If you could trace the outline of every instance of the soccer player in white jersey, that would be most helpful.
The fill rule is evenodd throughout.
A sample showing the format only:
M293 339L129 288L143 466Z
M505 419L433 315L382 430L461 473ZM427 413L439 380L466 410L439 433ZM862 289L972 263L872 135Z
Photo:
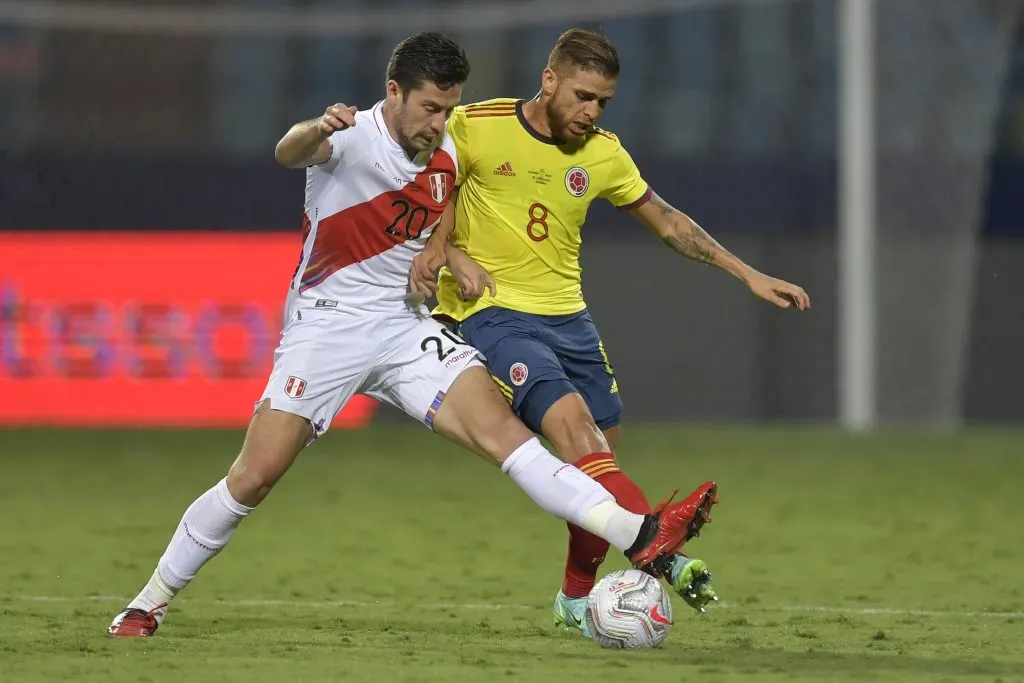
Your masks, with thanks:
M276 160L291 168L307 167L303 249L287 300L286 320L267 386L256 408L239 455L224 478L189 506L147 585L107 627L114 637L152 636L164 618L168 604L227 543L240 522L262 500L307 444L323 434L351 395L365 393L397 407L435 431L501 467L543 509L603 537L624 552L634 566L651 571L654 563L698 532L715 500L703 487L682 502L661 505L650 515L633 514L618 506L609 492L578 469L557 460L513 414L482 364L479 353L430 317L425 307L410 296L407 280L412 261L445 210L457 171L455 149L443 133L448 116L459 101L470 67L461 48L442 34L420 32L397 44L387 67L386 98L365 112L340 104L328 108L322 117L294 125L276 146Z

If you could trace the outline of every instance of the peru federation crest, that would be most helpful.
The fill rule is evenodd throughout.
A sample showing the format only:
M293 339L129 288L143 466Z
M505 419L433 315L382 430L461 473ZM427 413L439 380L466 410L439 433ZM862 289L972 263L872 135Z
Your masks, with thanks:
M428 176L430 193L435 202L442 203L446 198L450 190L449 176L444 173L433 173Z

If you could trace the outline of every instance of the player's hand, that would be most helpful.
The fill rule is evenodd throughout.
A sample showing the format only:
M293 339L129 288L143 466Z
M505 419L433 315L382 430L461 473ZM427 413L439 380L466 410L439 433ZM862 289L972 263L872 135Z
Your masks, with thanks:
M322 135L326 137L337 131L340 131L356 125L355 115L358 109L353 106L348 106L343 103L338 103L327 108L319 123L319 129Z
M772 303L780 308L787 309L793 306L802 311L809 310L811 306L810 298L804 290L798 286L779 279L755 272L748 282L749 289L758 297Z
M429 241L424 249L413 258L412 265L409 276L410 291L428 297L433 296L437 290L437 274L440 268L446 264L445 247L432 247Z
M489 273L482 267L459 249L454 248L449 251L449 261L448 265L460 289L460 296L465 300L477 299L487 291L492 297L496 296L496 285Z

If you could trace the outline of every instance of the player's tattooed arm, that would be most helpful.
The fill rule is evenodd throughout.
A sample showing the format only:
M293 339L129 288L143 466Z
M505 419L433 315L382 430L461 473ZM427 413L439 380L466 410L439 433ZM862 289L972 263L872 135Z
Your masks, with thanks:
M679 253L695 261L720 267L746 282L752 269L722 246L694 221L684 213L673 207L654 192L649 201L631 211L632 215L647 226L666 244Z
M680 254L702 263L714 265L732 274L744 282L756 296L772 303L781 308L795 307L800 310L810 309L810 298L801 287L764 274L746 264L723 247L687 215L671 206L653 192L650 200L631 211L632 215L647 226L669 246Z
M708 264L713 264L716 260L712 245L718 245L701 227L684 215L681 220L685 220L690 223L685 230L672 232L663 237L664 242L678 252L689 258ZM675 220L672 207L659 200L660 210L671 220Z

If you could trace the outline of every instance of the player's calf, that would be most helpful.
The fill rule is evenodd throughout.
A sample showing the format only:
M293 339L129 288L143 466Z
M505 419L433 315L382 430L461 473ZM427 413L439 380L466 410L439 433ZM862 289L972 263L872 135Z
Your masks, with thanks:
M552 442L562 459L573 464L610 492L621 507L636 514L645 515L652 511L641 488L620 469L602 430L598 426L582 396L564 380L563 395L554 400L544 413L541 423L544 435ZM570 523L569 528L570 535L562 593L572 599L586 596L594 586L598 570L608 549L607 542ZM544 401L554 399L555 382L548 382L537 386L524 400L524 409L530 410L534 400Z
M185 512L167 547L150 579L137 596L114 619L107 629L108 634L115 637L144 637L152 635L160 625L173 598L192 581L203 566L226 546L239 524L263 498L296 457L309 432L309 423L296 415L271 410L268 403L264 403L257 412L250 426L241 452L227 476L193 502Z
M258 408L247 431L241 451L229 470L227 477L227 488L234 500L249 507L254 507L262 501L276 483L285 473L312 435L312 429L309 421L298 415L281 410L272 409L271 399L266 399Z
M254 509L236 502L229 492L226 478L221 481L194 501L185 512L154 572L139 594L116 616L108 628L108 634L115 637L151 636L165 616L168 605L178 593L192 581L202 567L225 547L239 524Z
M434 430L497 464L544 510L603 538L622 550L634 544L644 522L644 516L631 513L615 503L611 494L577 468L561 461L544 448L530 430L515 417L481 365L465 369L452 384L433 418Z
M443 403L434 411L432 423L435 430L496 463L543 509L605 540L625 552L637 566L652 572L655 561L676 551L704 519L694 521L704 513L703 496L715 488L710 482L682 502L672 505L665 503L649 515L632 513L617 504L607 490L576 467L562 462L547 451L525 426L513 417L508 405L497 392L486 371L479 365L463 370L445 393Z

